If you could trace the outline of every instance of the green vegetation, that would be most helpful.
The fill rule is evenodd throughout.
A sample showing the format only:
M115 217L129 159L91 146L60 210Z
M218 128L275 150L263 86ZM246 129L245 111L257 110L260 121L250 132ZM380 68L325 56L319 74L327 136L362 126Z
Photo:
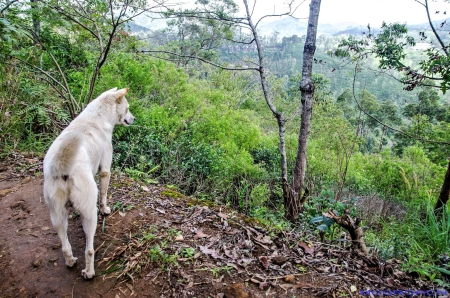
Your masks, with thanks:
M341 214L348 208L353 216L360 216L365 208L356 202L377 197L387 210L366 210L371 217L363 217L367 246L385 258L397 258L403 261L405 268L437 282L446 269L436 263L440 255L450 254L450 218L447 205L442 215L438 217L432 212L444 178L450 146L444 144L420 142L420 138L446 141L450 131L450 110L444 96L431 87L417 87L416 92L404 91L401 83L387 77L365 70L357 74L353 93L353 65L348 65L335 72L334 67L341 59L328 56L326 52L336 48L337 38L319 39L316 58L328 63L317 63L314 80L316 87L312 124L309 143L306 184L311 194L295 227L317 232L316 225L321 222L325 241L335 241L341 231L335 226L318 218L330 208ZM115 168L145 183L159 183L176 185L179 192L167 190L164 194L176 198L180 193L222 204L228 204L274 228L281 228L291 225L283 219L283 202L280 181L280 161L277 126L265 103L255 74L249 71L231 72L192 60L180 64L139 53L135 49L149 47L170 50L179 45L176 41L154 45L140 40L124 31L113 36L110 52L93 87L94 97L112 87L129 87L130 108L137 120L131 127L115 129L113 139ZM85 106L92 74L97 65L96 41L85 30L43 3L39 44L29 37L33 32L33 17L37 12L20 1L0 13L0 156L5 157L15 151L27 151L43 155L55 137L71 121L74 108ZM269 51L266 58L270 74L268 78L277 108L293 115L286 124L286 144L288 164L292 169L296 154L300 119L296 110L301 106L298 88L300 64L304 39L295 36L272 43L278 51ZM176 257L193 258L194 250L187 247L178 252L168 252L165 245L150 230L140 232L139 241L151 243L148 259L161 262L165 267L176 266ZM234 62L231 54L218 46L209 48L206 58ZM395 132L359 111L357 103L381 122L404 131L407 135ZM365 67L388 62L371 58L366 61ZM214 276L229 271L228 267L219 267L213 271ZM112 209L124 211L131 207L117 204ZM221 34L227 37L232 31L225 25ZM419 62L413 54L409 63ZM256 54L246 51L243 58ZM169 231L167 237L172 239L175 233ZM398 215L397 207L405 212Z

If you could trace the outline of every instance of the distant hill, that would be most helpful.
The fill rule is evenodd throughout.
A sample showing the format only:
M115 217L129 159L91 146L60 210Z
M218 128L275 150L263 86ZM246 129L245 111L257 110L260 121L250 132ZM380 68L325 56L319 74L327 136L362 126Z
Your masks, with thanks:
M281 38L285 36L289 37L293 35L301 36L306 35L307 24L307 20L300 20L289 17L286 17L271 21L267 21L263 24L259 26L259 30L262 35L269 35L274 32L278 32L279 33L278 37ZM337 36L342 35L350 35L361 36L363 33L367 35L369 31L366 24L359 24L352 22L342 22L333 24L325 23L319 23L318 28L318 35L323 35L321 34ZM422 23L420 24L407 25L408 31L418 31L429 30L430 28L429 23ZM437 29L448 31L450 30L450 19L447 23L445 19L434 22ZM377 34L380 30L381 23L379 26L371 26L371 34Z
M318 28L318 34L322 34L335 35L336 33L337 32L346 30L346 29L359 26L359 24L352 22L340 22L338 23L333 24L325 23L319 23Z
M132 33L136 33L149 31L150 29L146 27L138 25L137 23L129 21L126 25L126 30L131 32Z
M167 20L162 19L158 19L161 17L159 16L155 14L156 15L141 15L133 19L133 21L128 23L130 29L132 33L136 33L149 31L153 31L161 29L166 27L166 24Z
M298 35L301 36L306 34L307 22L305 21L288 17L264 23L259 26L258 29L259 34L264 35L270 35L274 32L278 32L280 38L286 36Z
M301 20L290 17L285 17L277 19L268 19L258 26L258 31L260 35L265 36L278 32L278 38L289 37L294 36L292 35L302 36L306 35L307 25L307 21L303 19ZM366 23L364 25L352 22L340 22L335 24L323 23L319 23L318 28L318 35L328 35L332 36L347 35L360 36L369 32ZM159 16L155 15L152 17L142 15L134 19L134 22L128 22L129 30L134 33L137 33L157 30L166 27L167 20L159 19ZM428 23L407 25L409 32L417 31L429 30L430 28ZM435 21L436 28L446 31L450 31L450 21L446 23L446 20ZM381 31L379 27L371 26L371 33L376 34Z
M307 21L295 19L290 17L286 17L284 18L264 23L258 27L260 34L265 35L269 35L274 32L278 32L280 38L287 36L289 37L295 35L301 36L306 35ZM346 30L353 30L356 34L356 28L364 27L354 22L340 22L335 24L323 23L319 23L318 28L318 34L335 35L339 32L343 32ZM360 30L359 28L357 34L361 34Z

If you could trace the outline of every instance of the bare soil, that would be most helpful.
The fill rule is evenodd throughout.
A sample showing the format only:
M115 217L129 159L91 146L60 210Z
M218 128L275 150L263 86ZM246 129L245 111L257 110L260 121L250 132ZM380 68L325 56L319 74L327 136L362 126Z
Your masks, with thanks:
M294 231L269 231L256 222L230 209L184 196L172 188L156 185L143 185L118 173L114 174L110 186L110 204L114 212L108 217L99 216L95 241L96 257L95 262L96 276L91 280L84 280L81 275L84 264L85 237L78 214L73 209L69 224L69 239L78 262L73 268L66 268L60 242L52 226L42 193L43 180L40 159L32 156L15 155L13 159L0 161L0 289L0 297L238 297L359 297L360 290L377 289L396 290L419 289L434 289L433 285L401 272L395 260L388 262L374 256L364 256L346 247L320 243L311 236Z

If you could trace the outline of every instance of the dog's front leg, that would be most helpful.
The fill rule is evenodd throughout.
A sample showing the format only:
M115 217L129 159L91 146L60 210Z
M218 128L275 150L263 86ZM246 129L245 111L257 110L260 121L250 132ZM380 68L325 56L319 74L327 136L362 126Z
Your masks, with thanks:
M100 174L100 212L105 215L107 215L111 213L111 209L107 206L107 190L109 185L110 179L110 172L108 171L102 170Z

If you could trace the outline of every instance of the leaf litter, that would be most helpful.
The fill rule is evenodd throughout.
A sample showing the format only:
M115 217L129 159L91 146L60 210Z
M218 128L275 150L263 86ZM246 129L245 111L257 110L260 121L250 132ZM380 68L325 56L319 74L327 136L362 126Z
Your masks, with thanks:
M113 255L107 260L111 267L120 265L120 269L106 273L104 278L117 278L118 284L123 280L133 284L135 292L147 290L151 283L159 292L153 297L231 297L226 294L238 290L242 298L246 297L244 293L253 297L291 297L296 294L300 297L335 297L340 293L346 293L351 296L362 290L375 289L395 290L400 289L430 289L426 282L413 277L399 270L399 264L396 260L387 261L375 256L366 256L344 244L334 245L320 242L313 235L298 230L282 231L272 231L256 225L246 217L222 206L198 206L200 202L188 197L180 196L176 198L164 194L166 189L162 186L148 185L146 192L132 201L133 209L145 210L144 220L130 229L131 233L126 244L116 248ZM146 229L153 230L154 237L145 241ZM165 213L160 213L160 206L165 206ZM129 211L126 216L133 217L133 212ZM236 283L244 286L232 288ZM114 221L113 217L107 220Z

